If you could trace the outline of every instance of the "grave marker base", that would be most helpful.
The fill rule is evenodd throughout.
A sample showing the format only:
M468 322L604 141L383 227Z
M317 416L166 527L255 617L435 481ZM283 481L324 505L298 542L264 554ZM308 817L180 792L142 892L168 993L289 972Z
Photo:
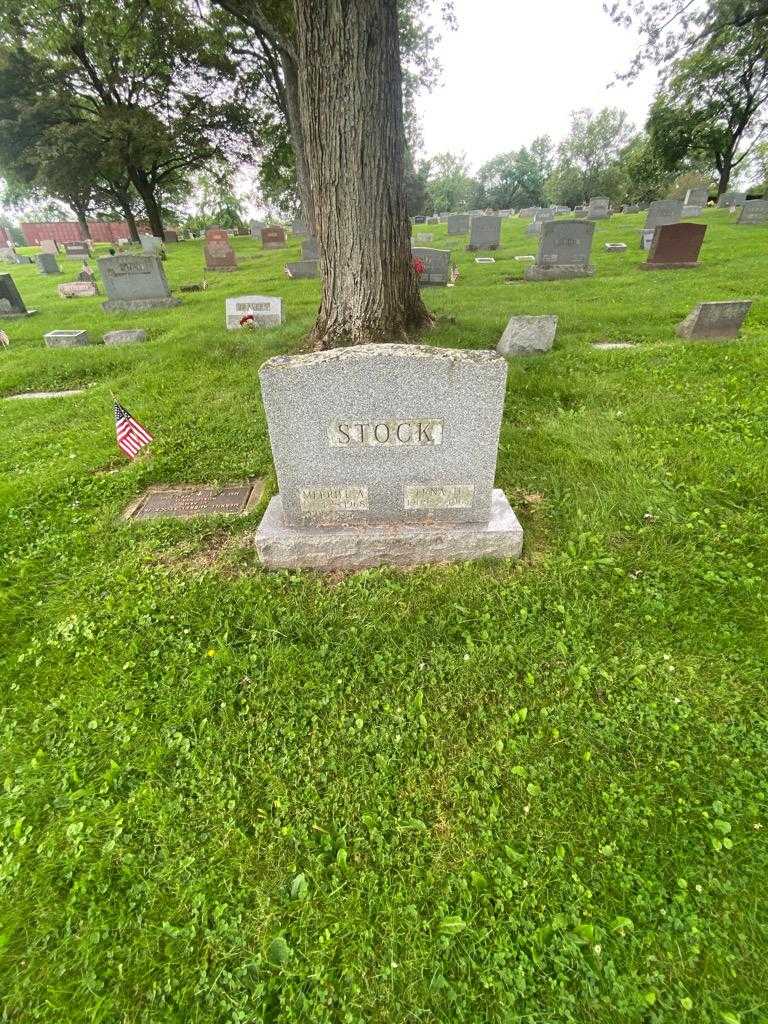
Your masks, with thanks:
M534 266L524 269L524 281L547 281L561 279L567 280L572 279L593 277L595 273L595 266L564 265L548 267Z
M647 262L639 265L640 269L645 270L687 269L695 269L701 267L701 262L659 262L655 263Z
M493 489L490 521L482 524L409 523L333 527L323 526L298 527L285 524L280 494L273 497L252 541L265 569L306 568L329 572L361 569L384 565L403 567L427 564L453 563L484 558L505 559L520 557L523 543L523 530L503 490Z

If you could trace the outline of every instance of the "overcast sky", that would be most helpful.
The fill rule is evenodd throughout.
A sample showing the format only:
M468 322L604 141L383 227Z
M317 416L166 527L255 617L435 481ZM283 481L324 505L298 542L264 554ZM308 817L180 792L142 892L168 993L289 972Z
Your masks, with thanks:
M656 76L652 69L631 85L621 83L608 88L616 73L625 70L637 49L638 38L633 31L617 27L603 11L600 0L454 0L459 24L457 32L443 31L438 53L443 67L442 86L419 100L426 156L445 151L466 152L473 170L490 157L528 144L538 135L549 134L556 144L568 130L570 110L586 107L618 106L626 110L637 127L642 126L654 91Z

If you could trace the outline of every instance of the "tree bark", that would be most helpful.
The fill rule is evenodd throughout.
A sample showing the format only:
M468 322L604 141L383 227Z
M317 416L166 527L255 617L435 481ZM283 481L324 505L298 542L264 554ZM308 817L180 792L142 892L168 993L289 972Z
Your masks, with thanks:
M88 240L91 238L90 229L87 220L87 209L72 201L70 204L76 216L79 227L82 240Z
M432 320L421 298L416 275L411 265L410 226L407 216L404 181L404 136L397 0L293 0L296 32L299 116L309 177L323 280L323 298L312 336L317 350L341 345L405 341L409 331L427 326Z
M150 227L153 235L165 241L165 235L161 211L155 195L154 189L148 177L142 168L129 168L128 171L131 181L142 200Z

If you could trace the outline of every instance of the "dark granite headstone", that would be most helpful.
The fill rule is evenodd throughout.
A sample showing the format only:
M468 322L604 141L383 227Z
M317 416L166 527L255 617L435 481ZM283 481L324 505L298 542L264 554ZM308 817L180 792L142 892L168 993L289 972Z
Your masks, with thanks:
M655 230L647 262L640 265L643 270L672 269L691 269L699 266L698 257L706 230L706 225L686 223L659 226Z
M10 274L0 274L0 317L6 318L26 316L37 312L37 310L27 310L27 309Z
M267 227L261 229L261 233L262 245L264 249L279 249L284 247L286 242L286 233L284 228L275 226Z
M230 244L227 231L220 228L211 228L206 231L204 249L206 271L230 271L238 269L235 253Z
M36 257L38 272L44 275L57 275L62 273L61 269L59 266L55 255L43 252Z
M308 259L286 263L284 269L288 277L293 278L317 278L319 271L319 260L315 259Z

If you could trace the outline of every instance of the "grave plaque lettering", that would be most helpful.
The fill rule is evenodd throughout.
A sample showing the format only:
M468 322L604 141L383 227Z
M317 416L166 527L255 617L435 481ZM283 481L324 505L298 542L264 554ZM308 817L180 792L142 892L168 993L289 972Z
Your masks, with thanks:
M36 309L27 309L10 274L0 274L0 317L5 318L28 316L37 313Z
M301 567L343 570L381 564L401 565L520 555L523 533L503 493L493 487L507 365L496 353L385 344L365 345L302 356L281 356L266 361L259 373L280 494L272 500L253 541L266 568Z
M263 490L263 481L248 481L244 483L228 485L221 488L209 486L166 488L153 488L125 512L124 519L142 520L166 517L185 519L209 515L243 515L250 511L259 501Z
M119 255L100 258L98 264L108 299L101 307L106 311L137 311L176 306L181 304L179 299L171 296L161 262L158 257L142 255Z
M706 230L706 225L686 223L659 226L655 230L647 262L640 265L643 270L675 269L691 269L699 266L698 257Z
M467 251L495 250L499 249L501 228L501 218L494 215L479 215L471 217L470 224L470 238Z
M280 298L260 295L248 295L226 299L226 327L231 330L252 326L256 328L278 326L282 323L282 303Z
M99 294L95 282L91 281L88 282L80 281L62 284L58 286L58 295L63 298L82 297L93 297Z
M524 273L525 280L536 281L590 277L594 275L596 269L590 263L591 248L595 227L594 223L586 220L558 221L551 220L542 224L538 255L535 265L526 269Z
M468 214L450 214L447 218L447 235L463 235L468 233L470 225L470 218Z
M737 222L742 225L763 225L768 223L768 200L756 200L747 200L742 207Z
M418 274L420 286L445 286L450 282L451 266L451 251L420 247L412 247L412 259ZM419 273L417 261L425 268Z
M221 271L225 272L237 270L237 263L235 253L230 244L227 231L220 228L211 228L206 231L204 244L205 266L207 271Z
M699 303L689 316L676 326L676 334L686 339L710 339L738 337L742 325L751 306L751 300L718 301Z
M286 242L286 233L284 228L275 226L263 228L261 232L262 245L265 250L272 249L279 249L284 247Z

